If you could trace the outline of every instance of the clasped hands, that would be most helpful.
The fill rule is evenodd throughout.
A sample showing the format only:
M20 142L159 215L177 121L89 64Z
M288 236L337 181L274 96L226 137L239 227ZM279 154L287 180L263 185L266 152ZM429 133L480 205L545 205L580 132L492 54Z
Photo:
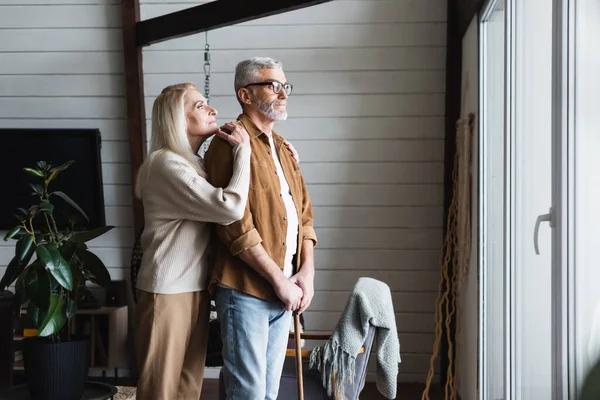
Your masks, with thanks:
M275 292L284 305L284 308L288 311L294 311L301 314L308 308L314 295L314 278L313 274L307 273L302 270L290 278L286 278L283 274L274 286Z

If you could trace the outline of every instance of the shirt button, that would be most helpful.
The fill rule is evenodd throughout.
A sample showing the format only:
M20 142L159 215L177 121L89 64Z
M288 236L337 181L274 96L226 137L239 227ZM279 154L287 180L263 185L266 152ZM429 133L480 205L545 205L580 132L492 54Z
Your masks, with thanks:
M286 246L286 242L283 242L283 246Z
M282 197L282 193L280 193L280 197Z
M268 151L268 154L271 154L271 151Z
M283 219L285 222L287 219L287 217L284 216Z

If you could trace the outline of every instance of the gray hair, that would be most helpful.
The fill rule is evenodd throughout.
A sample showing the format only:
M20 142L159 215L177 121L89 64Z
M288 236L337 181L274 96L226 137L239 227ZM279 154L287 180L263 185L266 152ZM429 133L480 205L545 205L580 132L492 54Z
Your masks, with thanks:
M254 57L243 61L242 61L237 64L235 72L234 85L236 95L239 89L244 87L251 83L255 83L258 78L257 76L260 69L283 69L283 65L280 61L267 57Z

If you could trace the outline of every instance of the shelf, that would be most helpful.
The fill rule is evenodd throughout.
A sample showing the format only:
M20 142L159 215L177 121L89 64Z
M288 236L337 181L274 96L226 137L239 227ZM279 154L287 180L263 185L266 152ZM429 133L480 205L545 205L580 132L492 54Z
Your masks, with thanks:
M24 371L24 365L22 360L15 362L13 368L14 371ZM107 370L107 368L101 367L91 367L90 366L89 371L103 371Z
M89 335L91 348L91 364L90 371L103 371L127 366L127 360L128 312L128 306L120 306L118 307L103 307L91 309L79 309L73 319L72 332L80 332L85 335ZM27 327L24 323L23 318L26 314L26 310L22 309L21 325L20 327L21 331L15 331L15 335L13 339L16 344L24 340L22 329ZM23 370L23 364L21 360L14 363L14 371Z

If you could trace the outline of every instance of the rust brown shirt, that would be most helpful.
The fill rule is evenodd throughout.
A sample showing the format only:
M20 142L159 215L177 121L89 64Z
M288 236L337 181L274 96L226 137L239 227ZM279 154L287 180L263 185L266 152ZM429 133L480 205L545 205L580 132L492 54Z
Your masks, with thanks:
M248 131L252 150L251 161L250 186L248 200L243 218L227 226L216 225L212 240L214 265L209 291L214 292L215 285L222 284L262 299L275 301L278 299L270 283L238 257L240 253L258 244L262 244L267 253L283 271L286 248L286 241L287 226L286 209L280 193L280 183L272 155L268 136L260 131L250 118L242 114L237 119ZM313 226L312 206L302 174L294 158L285 145L282 137L273 132L273 138L280 162L297 210L299 223L296 260L300 265L302 244L304 240L313 240L316 246L317 239ZM204 162L210 184L219 187L226 187L232 175L233 167L233 159L230 144L216 136L205 155ZM297 265L298 270L303 266Z

